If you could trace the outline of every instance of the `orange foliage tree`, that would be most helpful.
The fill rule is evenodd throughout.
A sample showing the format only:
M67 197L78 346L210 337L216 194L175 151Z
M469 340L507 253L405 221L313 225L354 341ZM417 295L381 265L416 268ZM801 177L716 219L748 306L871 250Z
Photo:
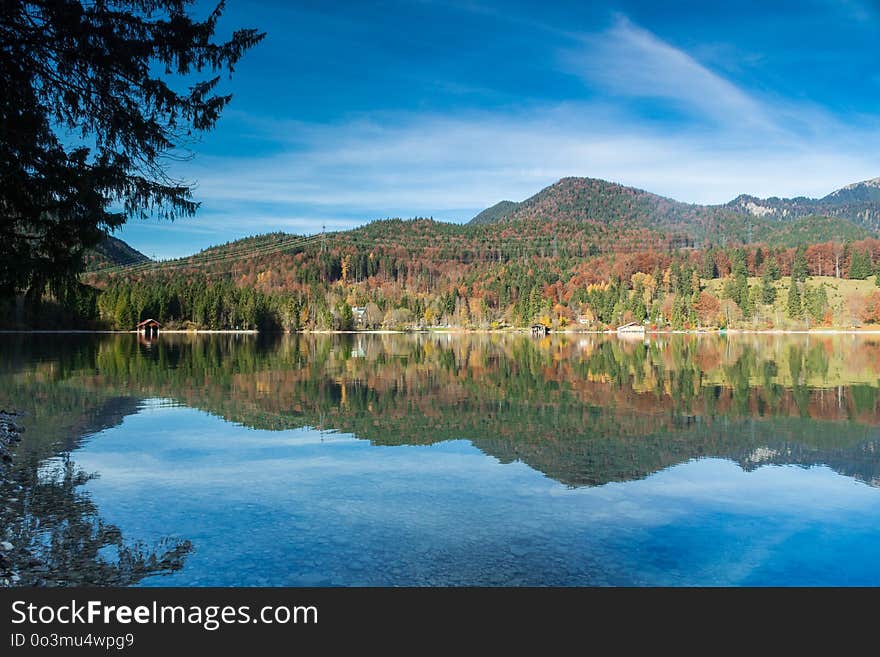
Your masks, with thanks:
M718 299L710 293L704 291L699 294L699 297L694 306L698 318L701 325L710 325L716 322L720 309L720 303Z
M871 293L865 300L864 305L861 309L861 320L866 323L880 323L880 290Z

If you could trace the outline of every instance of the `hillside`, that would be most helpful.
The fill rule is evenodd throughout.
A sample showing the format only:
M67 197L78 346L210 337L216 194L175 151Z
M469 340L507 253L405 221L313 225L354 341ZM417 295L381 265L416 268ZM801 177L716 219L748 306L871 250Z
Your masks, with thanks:
M124 266L139 265L151 261L147 256L133 248L125 242L108 234L95 248L88 251L85 257L87 271L93 271L112 266Z
M503 204L497 204L477 215L470 223L548 221L589 224L607 231L648 230L677 233L684 238L682 246L694 238L704 240L714 237L721 239L739 239L739 229L746 224L734 213L705 206L686 204L638 189L597 179L568 177L561 180L520 203L505 205L503 211L495 210Z
M810 215L783 222L775 222L769 225L764 224L760 230L755 229L753 235L754 241L779 246L793 247L803 244L811 244L834 241L843 242L852 242L866 239L875 233L847 219L824 216Z
M872 231L848 219L813 214L783 219L735 212L720 206L690 205L633 188L587 178L566 178L522 202L497 204L467 225L422 218L378 220L349 231L303 236L272 232L213 247L188 258L109 269L85 275L84 281L102 289L93 314L112 327L127 328L148 316L173 325L210 328L315 329L526 326L536 321L557 328L569 326L604 328L635 320L672 328L692 326L848 326L880 322L880 289L867 282L841 300L815 297L788 300L789 290L773 283L798 271L798 296L807 294L803 277L835 275L838 279L871 280L880 265L880 242Z
M822 202L828 205L848 203L863 203L867 202L880 203L880 178L873 179L848 185L830 194L822 199Z
M469 224L474 225L493 223L507 218L521 204L511 201L503 200L482 211L470 220Z
M512 221L533 219L588 222L621 225L636 223L642 226L660 226L666 224L677 224L698 218L702 210L701 206L691 206L638 189L598 179L567 177L542 190L499 215L496 220ZM499 206L497 205L484 212L488 212Z

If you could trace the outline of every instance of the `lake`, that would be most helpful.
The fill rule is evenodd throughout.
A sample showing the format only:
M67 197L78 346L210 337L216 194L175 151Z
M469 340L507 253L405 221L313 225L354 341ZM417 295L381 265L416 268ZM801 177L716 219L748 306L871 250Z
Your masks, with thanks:
M135 335L6 335L0 336L0 408L22 410L25 433L7 482L2 482L2 526L24 585L221 586L597 586L880 585L880 430L880 337L845 335L663 335L623 339L601 335L414 334L410 335L161 335L149 342Z

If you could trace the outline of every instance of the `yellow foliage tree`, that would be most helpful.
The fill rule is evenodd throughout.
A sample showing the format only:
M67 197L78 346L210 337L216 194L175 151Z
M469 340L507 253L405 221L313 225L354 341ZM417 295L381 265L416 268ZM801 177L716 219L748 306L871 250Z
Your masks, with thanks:
M632 285L634 289L640 284L642 285L644 292L644 301L647 307L649 306L653 300L657 285L656 281L652 274L639 271L631 276Z

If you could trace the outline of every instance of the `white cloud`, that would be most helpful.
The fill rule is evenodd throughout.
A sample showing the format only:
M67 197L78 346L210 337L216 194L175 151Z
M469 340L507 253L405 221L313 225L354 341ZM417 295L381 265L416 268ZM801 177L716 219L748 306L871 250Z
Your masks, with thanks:
M503 198L521 200L561 177L573 175L611 179L690 202L723 202L743 192L765 195L824 195L838 186L876 175L880 159L869 145L878 143L878 133L871 127L832 125L825 137L799 137L766 130L759 135L729 130L678 132L650 129L626 116L609 117L605 106L584 104L552 107L501 117L474 114L452 118L429 116L394 118L394 128L359 121L333 126L310 126L302 130L303 148L262 159L201 160L199 195L209 207L228 203L296 205L304 215L361 217L365 220L389 215L440 214L481 208ZM812 116L798 115L803 122L816 123Z
M198 179L205 220L229 230L236 226L247 234L282 229L316 233L324 223L340 229L381 217L425 215L461 221L501 199L522 200L564 176L591 176L635 186L688 202L723 203L744 192L762 196L822 196L845 184L880 174L880 131L874 117L838 119L820 107L750 93L699 63L694 57L622 17L606 31L582 37L578 49L565 51L560 60L566 69L601 91L603 100L548 103L499 112L459 112L455 114L387 113L358 117L336 124L250 120L248 133L274 136L281 150L268 157L202 157L187 165L187 174ZM671 124L649 120L639 113L638 100L647 98L673 102L698 120Z
M564 51L563 63L574 73L582 77L590 84L597 85L614 94L626 96L670 99L704 117L710 117L720 124L768 128L771 124L762 106L734 84L708 69L688 54L657 37L652 33L633 24L626 17L619 17L611 28L604 33L583 37L581 48Z

